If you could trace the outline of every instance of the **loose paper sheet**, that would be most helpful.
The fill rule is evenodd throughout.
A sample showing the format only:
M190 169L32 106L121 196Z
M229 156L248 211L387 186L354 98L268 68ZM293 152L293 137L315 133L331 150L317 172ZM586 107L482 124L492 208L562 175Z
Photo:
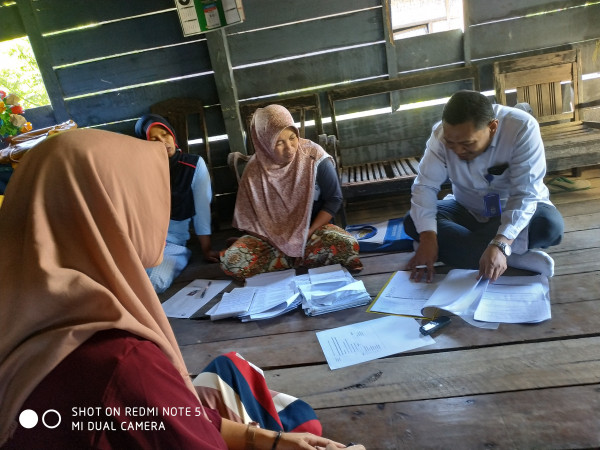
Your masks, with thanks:
M167 317L178 318L189 318L231 283L227 280L216 280L196 279L176 293L162 304L163 309Z
M283 283L287 283L293 280L295 276L295 269L289 269L287 270L279 271L262 273L251 277L245 280L245 286L251 287L270 286L274 284Z
M398 271L391 277L386 286L371 305L367 311L389 314L404 315L418 317L422 317L422 309L426 302L437 288L444 275L436 274L432 283L421 282L417 282L410 280L411 271Z
M278 304L274 307L265 311L256 312L247 314L240 317L243 322L255 320L260 320L272 318L285 313L291 310L296 308L300 303L300 293L296 292L286 299L285 301Z
M506 323L534 323L543 321L551 318L551 311L547 278L542 276L501 277L494 283L490 283L484 293L474 316L476 320L501 322Z
M316 333L318 339L328 363L332 370L365 362L435 343L431 337L421 335L419 331L419 325L415 319L407 317L391 316L386 316L376 319L323 331Z
M243 287L241 288L235 288L230 292L224 293L219 303L210 312L211 320L216 320L231 317L235 317L245 313L251 308L257 292L257 288L251 287Z
M333 264L335 265L324 266L315 268L311 268L308 272L311 284L330 283L336 282L343 283L348 282L349 278L353 278L344 270L340 264Z
M266 273L257 275L246 280L246 287L257 287L256 294L251 307L247 313L248 315L262 318L266 318L270 315L266 313L271 310L274 315L286 309L298 296L293 282L295 275L295 269L290 269L283 271Z
M474 314L478 307L483 294L489 284L489 280L485 279L477 279L478 271L465 269L453 269L446 276L439 286L426 303L423 314L429 317L440 312L435 310L436 308L450 312L460 317L468 323L479 328L490 329L497 329L499 325L497 321L491 322L478 321L474 319Z

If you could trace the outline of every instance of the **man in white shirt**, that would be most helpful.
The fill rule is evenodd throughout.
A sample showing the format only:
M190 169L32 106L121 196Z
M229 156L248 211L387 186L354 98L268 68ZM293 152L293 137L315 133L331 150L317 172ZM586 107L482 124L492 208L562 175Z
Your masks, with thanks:
M479 276L495 281L509 266L533 271L549 276L553 275L554 263L551 257L538 249L560 244L564 228L563 218L549 200L549 192L543 181L546 170L545 154L538 123L531 115L520 109L492 104L486 96L474 91L459 91L453 95L444 108L442 120L434 126L419 167L419 173L412 187L411 209L404 222L406 232L420 243L408 265L413 279L431 281L434 273L433 264L439 259L449 265L460 268L479 269ZM438 200L439 187L448 180L452 185L453 195L443 200Z

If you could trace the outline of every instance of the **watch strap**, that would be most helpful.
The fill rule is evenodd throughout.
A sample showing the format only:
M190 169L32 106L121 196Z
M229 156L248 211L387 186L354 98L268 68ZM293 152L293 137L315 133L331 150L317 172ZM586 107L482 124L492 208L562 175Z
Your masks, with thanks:
M492 239L489 243L488 245L492 245L498 247L505 256L507 256L507 253L506 248L509 244L506 243L495 239Z

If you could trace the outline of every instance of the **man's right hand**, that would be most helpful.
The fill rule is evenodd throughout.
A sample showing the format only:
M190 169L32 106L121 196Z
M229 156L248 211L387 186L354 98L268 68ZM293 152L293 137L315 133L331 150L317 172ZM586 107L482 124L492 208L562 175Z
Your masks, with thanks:
M428 283L433 281L433 277L435 273L434 264L437 260L438 254L438 249L437 234L433 231L424 231L419 234L420 242L414 256L408 261L407 269L411 271L411 279L418 282L423 279Z

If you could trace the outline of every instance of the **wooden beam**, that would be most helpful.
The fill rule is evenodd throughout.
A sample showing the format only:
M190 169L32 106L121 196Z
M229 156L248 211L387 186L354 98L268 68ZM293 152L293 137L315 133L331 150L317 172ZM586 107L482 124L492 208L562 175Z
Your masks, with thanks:
M471 32L470 28L471 24L470 12L470 0L463 0L463 27L464 31L463 36L463 52L465 65L471 65Z
M26 36L25 28L23 24L16 4L10 4L6 5L0 5L0 17L2 17L2 26L0 29L0 42L14 39Z
M210 57L215 76L215 80L220 101L222 112L229 141L231 152L238 151L246 155L246 148L244 140L242 120L239 108L237 89L234 78L226 35L224 29L220 29L206 33L209 52Z
M59 123L69 120L70 116L66 107L62 90L53 68L52 59L46 47L44 39L38 25L31 0L16 0L20 15L30 42L33 51L47 92L52 106L55 119Z
M329 91L328 95L333 101L388 92L388 91L421 87L434 84L445 83L467 79L472 79L478 83L476 69L472 67L452 67L454 68L433 69L413 74L404 75L396 79L388 80L369 81L358 83L354 83L349 86ZM478 90L478 85L473 88Z
M398 67L395 42L394 39L391 15L391 0L382 0L382 16L384 28L384 33L387 69L388 75L390 79L398 77ZM393 111L397 110L400 105L400 95L396 92L392 92L390 95L390 103Z

